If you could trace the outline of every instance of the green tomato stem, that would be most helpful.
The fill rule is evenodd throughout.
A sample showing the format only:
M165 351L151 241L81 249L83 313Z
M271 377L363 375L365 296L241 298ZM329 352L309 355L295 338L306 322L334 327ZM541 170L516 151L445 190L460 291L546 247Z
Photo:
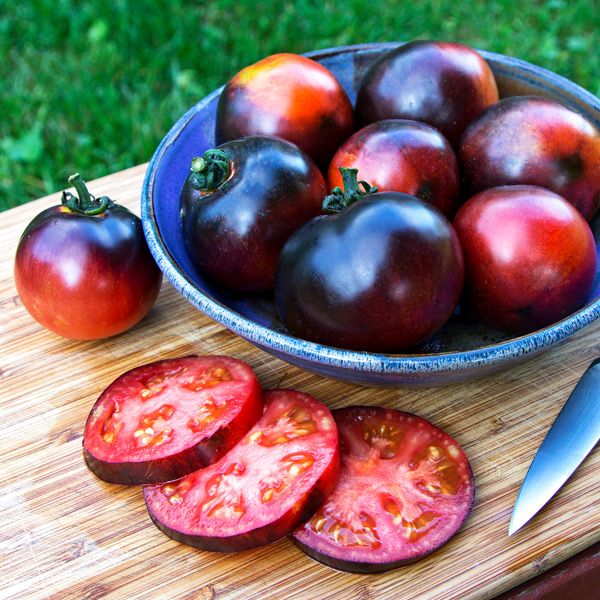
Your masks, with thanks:
M189 183L197 190L206 192L215 190L223 184L229 177L231 173L231 161L224 151L217 149L208 149L202 157L194 157L191 162Z
M357 179L358 169L345 167L338 167L342 178L344 190L338 186L333 189L329 195L324 198L322 208L324 212L333 213L338 213L343 211L355 202L360 200L367 195L377 192L377 187L371 186L368 182Z
M63 191L62 204L67 206L72 211L90 216L98 215L104 212L108 207L113 205L111 199L105 196L98 199L91 195L88 190L84 180L80 177L79 173L75 173L68 178L68 182L76 188L77 196L67 191Z

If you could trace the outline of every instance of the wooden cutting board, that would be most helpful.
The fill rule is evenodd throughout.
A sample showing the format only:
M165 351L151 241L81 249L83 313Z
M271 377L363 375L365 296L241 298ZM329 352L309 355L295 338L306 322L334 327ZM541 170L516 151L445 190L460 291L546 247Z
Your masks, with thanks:
M60 201L57 194L3 213L0 226L0 457L0 598L184 598L188 599L349 598L357 599L488 598L510 588L600 540L600 450L595 450L561 491L533 522L509 539L507 532L512 506L531 459L566 398L589 363L600 354L600 326L594 325L555 349L510 370L472 382L437 388L376 389L341 383L303 371L262 352L197 311L164 282L158 301L148 317L133 330L109 340L90 342L67 341L44 330L22 308L12 280L13 258L18 239L27 222L40 210ZM421 562L381 575L360 575L338 572L310 560L286 538L262 549L227 555L198 551L165 537L148 519L140 488L104 484L87 471L81 456L82 431L88 412L101 391L121 373L144 362L191 353L224 353L249 361L265 387L292 387L313 394L333 408L354 404L389 406L422 415L454 436L470 457L477 485L476 506L462 530L450 543ZM106 194L139 213L140 190L145 170L145 164L91 183L92 192Z

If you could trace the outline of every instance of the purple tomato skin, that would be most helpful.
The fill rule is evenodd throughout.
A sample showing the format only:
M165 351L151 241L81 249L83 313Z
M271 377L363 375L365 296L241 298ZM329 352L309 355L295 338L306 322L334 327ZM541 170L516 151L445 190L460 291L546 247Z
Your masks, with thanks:
M365 180L380 191L396 191L415 196L433 205L449 218L453 217L458 204L460 189L460 178L457 158L447 139L436 129L424 123L401 119L389 119L368 125L351 136L338 150L331 161L327 175L328 189L343 185L339 167L358 168L358 179Z
M596 247L592 232L587 222L571 204L553 192L537 186L505 186L484 191L469 199L459 210L454 222L464 253L465 263L465 305L478 320L494 328L515 333L525 333L548 325L566 317L581 307L590 295L596 270Z
M498 186L525 184L545 187L557 193L573 204L587 220L591 220L600 208L600 133L593 124L577 113L555 101L543 97L528 96L506 98L487 110L468 127L461 142L459 156L465 179L472 193Z
M453 146L457 146L463 131L484 109L498 101L499 96L495 78L487 62L474 50L461 44L429 41L415 41L399 47L382 56L366 73L359 87L355 111L359 126L390 118L402 118L425 122L440 130Z
M151 255L144 236L140 219L124 207L114 204L98 215L87 215L76 212L64 205L48 208L35 217L22 234L16 253L14 268L15 283L21 300L28 311L42 326L66 338L85 340L105 338L122 332L132 327L146 315L154 303L160 290L162 275Z
M291 237L282 250L275 284L275 303L283 322L292 334L305 339L337 347L376 352L392 352L413 346L438 330L451 315L458 301L463 286L463 258L458 239L450 224L440 212L417 198L397 192L382 192L368 195L338 214L313 219Z
M325 183L322 175L311 159L292 143L264 136L253 136L221 144L218 148L226 154L230 162L231 173L228 179L214 190L202 191L194 188L192 176L184 184L180 197L183 233L187 249L196 266L214 280L232 289L247 292L263 292L273 288L279 252L290 235L307 221L320 214L325 190Z

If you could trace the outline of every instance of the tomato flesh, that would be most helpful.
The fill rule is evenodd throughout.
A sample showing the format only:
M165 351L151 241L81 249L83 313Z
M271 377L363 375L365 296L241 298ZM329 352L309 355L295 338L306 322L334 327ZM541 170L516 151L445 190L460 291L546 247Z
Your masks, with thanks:
M262 417L237 445L215 464L195 472L178 481L159 486L145 486L144 495L150 516L159 529L174 539L202 549L227 552L248 549L269 543L286 535L312 514L336 485L339 471L339 457L337 428L329 409L311 396L292 390L278 390L265 393L265 408Z
M244 361L222 356L187 357L165 360L141 366L122 375L105 390L94 406L87 420L84 435L84 456L89 467L101 479L114 483L134 484L157 483L173 480L215 461L234 445L258 419L262 411L262 397L260 385L251 368Z
M456 533L468 515L474 499L474 484L471 470L465 454L451 437L425 420L414 415L390 409L356 406L338 410L333 413L339 431L341 447L341 467L339 485L309 521L294 532L294 541L310 556L332 567L353 572L375 572L387 570L419 559L437 549Z

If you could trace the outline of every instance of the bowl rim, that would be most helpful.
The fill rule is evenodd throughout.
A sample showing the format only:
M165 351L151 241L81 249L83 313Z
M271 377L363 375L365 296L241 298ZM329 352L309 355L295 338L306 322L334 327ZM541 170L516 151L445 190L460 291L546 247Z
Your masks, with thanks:
M517 357L547 348L588 326L600 317L600 298L559 321L530 333L473 349L419 354L387 354L344 349L305 340L267 327L245 317L200 290L180 267L166 246L159 231L154 208L154 184L159 165L163 156L194 116L220 94L224 85L206 96L182 115L165 135L152 155L143 182L141 197L141 209L143 229L151 252L165 276L180 294L203 313L252 343L281 355L290 355L303 362L315 362L337 368L363 371L371 373L404 374L425 371L432 373L442 373L464 368L465 364L481 366L493 366ZM536 77L536 84L540 76L560 88L567 86L583 101L600 113L600 100L579 85L551 71L516 58L482 50L477 50L486 60L491 59L497 64L517 68ZM393 49L405 42L382 42L335 47L308 52L303 55L315 59L347 53ZM523 75L518 78L529 80Z

